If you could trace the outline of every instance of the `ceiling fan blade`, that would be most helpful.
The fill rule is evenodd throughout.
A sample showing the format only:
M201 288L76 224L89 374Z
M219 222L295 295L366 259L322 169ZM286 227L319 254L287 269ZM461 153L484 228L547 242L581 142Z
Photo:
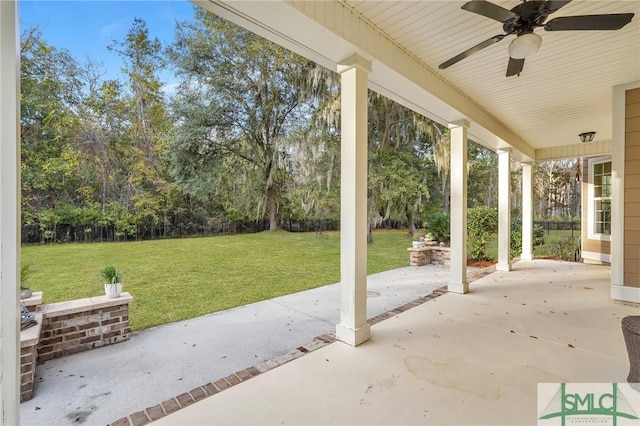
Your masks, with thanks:
M506 75L508 77L516 75L518 75L522 72L524 65L524 63L525 59L515 59L510 57L509 60Z
M509 20L517 17L517 15L511 11L503 8L490 2L483 0L474 0L466 3L462 6L462 9L468 11L490 18L503 23Z
M571 0L548 0L544 2L544 8L547 12L548 13L552 13L558 10L564 6L571 2Z
M508 34L500 34L502 35L497 35L474 46L464 51L439 65L439 69L445 69L456 63L489 46L503 39Z
M625 13L621 14L609 14L593 15L575 16L559 17L551 20L545 24L544 29L548 31L561 31L584 30L616 30L620 29L630 22L634 15L633 13Z

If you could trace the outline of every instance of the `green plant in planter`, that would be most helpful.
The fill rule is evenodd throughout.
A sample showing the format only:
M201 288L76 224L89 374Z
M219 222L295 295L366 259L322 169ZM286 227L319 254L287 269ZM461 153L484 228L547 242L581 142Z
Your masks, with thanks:
M21 266L20 276L21 290L21 299L25 299L31 297L32 293L30 288L26 285L27 279L28 281L29 272L31 265L30 263L22 263Z
M100 271L99 275L105 280L105 284L111 284L122 283L123 276L122 272L117 269L114 265L105 265Z
M120 296L122 289L122 284L123 276L122 272L117 269L114 265L106 265L100 270L99 275L103 278L105 282L104 287L106 296L109 298L116 298Z

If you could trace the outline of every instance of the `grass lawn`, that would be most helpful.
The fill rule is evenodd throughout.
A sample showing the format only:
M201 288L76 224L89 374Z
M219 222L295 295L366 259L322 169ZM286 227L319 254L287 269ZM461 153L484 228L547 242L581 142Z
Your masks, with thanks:
M574 231L568 230L555 230L545 231L545 242L549 241L553 241L561 239L565 239L572 236L577 239L581 237L581 232L579 229Z
M291 233L280 231L244 235L132 242L23 246L22 261L31 264L27 284L34 291L43 291L44 303L104 295L103 283L96 273L106 264L113 264L125 272L123 290L132 294L134 301L130 307L130 323L133 330L139 330L304 290L339 282L339 232L327 232L324 238L317 238L316 233ZM408 248L411 244L406 230L380 230L373 233L374 243L368 246L368 275L409 265Z

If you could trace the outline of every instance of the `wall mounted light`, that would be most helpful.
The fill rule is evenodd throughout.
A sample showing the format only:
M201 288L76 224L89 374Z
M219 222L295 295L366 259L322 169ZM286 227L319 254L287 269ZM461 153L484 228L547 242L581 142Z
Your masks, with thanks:
M580 140L584 143L593 141L594 137L596 132L592 131L590 132L586 132L579 134Z

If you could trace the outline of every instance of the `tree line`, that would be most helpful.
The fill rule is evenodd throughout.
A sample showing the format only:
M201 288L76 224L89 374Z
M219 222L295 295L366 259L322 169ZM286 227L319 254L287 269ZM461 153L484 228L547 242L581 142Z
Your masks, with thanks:
M264 229L321 230L339 227L340 149L340 76L196 6L193 19L176 23L174 40L166 46L150 34L144 20L135 18L124 39L112 41L107 48L122 60L120 78L108 80L104 66L90 59L80 62L67 51L48 44L37 27L24 29L21 39L21 157L23 242L104 241L259 231ZM370 90L369 95L369 227L394 224L414 230L436 212L448 212L449 184L449 134L446 128ZM469 206L495 206L497 190L496 155L484 147L471 142L469 150ZM167 69L174 71L175 83L168 88L159 76Z

